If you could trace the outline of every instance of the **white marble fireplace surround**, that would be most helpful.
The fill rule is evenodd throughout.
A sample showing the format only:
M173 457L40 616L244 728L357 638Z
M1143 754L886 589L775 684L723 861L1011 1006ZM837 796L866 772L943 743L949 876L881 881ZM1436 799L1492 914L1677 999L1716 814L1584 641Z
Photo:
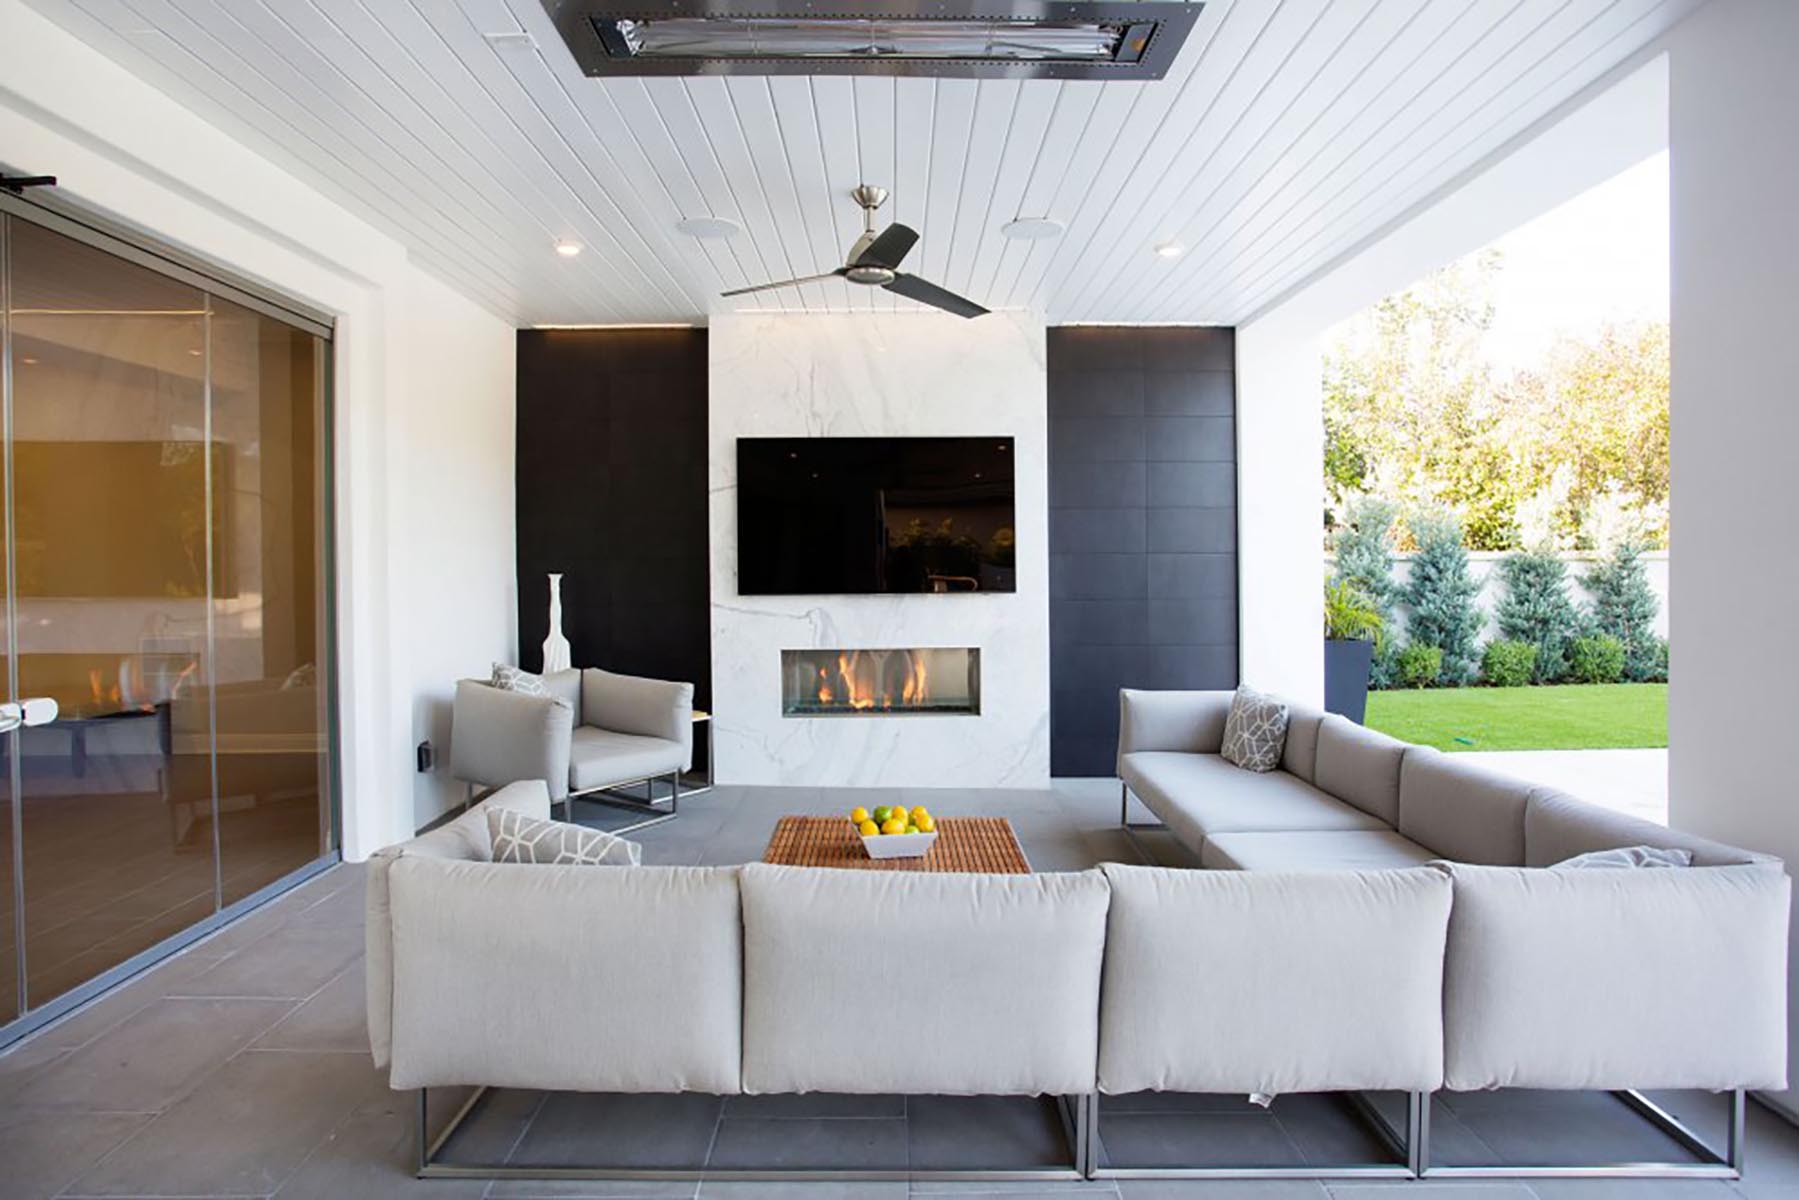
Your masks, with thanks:
M710 319L709 450L714 737L719 780L736 784L895 787L1043 787L1049 779L1047 448L1045 330L1039 317L999 312L973 320L935 314L873 313L852 315L720 314ZM860 596L738 596L736 439L751 436L989 436L1016 438L1017 591L1013 594ZM981 714L784 718L781 711L781 649L824 647L871 648L972 645L981 649Z

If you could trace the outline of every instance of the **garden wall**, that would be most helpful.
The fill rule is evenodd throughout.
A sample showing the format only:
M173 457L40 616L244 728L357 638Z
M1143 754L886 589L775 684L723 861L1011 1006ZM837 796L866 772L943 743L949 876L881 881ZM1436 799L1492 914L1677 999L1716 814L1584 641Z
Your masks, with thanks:
M1491 618L1503 592L1503 586L1498 577L1498 564L1508 555L1503 552L1472 552L1468 554L1470 574L1483 585L1476 604L1488 618L1488 624L1481 636L1482 642L1498 634ZM1657 635L1666 639L1669 628L1669 552L1653 551L1641 555L1648 579L1660 605L1654 628ZM1567 563L1570 577L1570 597L1578 607L1585 609L1591 597L1579 583L1596 559L1595 554L1570 551L1559 556ZM1401 586L1409 579L1412 555L1403 553L1394 555L1393 577ZM1326 579L1334 572L1334 555L1324 555ZM1396 615L1397 633L1404 628L1404 611L1401 605Z

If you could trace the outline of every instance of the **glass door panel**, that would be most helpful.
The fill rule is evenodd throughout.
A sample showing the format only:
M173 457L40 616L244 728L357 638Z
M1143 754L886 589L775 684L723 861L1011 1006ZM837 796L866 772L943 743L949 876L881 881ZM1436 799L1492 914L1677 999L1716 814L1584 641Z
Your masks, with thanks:
M326 724L327 664L323 602L323 344L319 338L245 308L214 298L212 319L212 439L219 452L213 480L217 523L213 592L219 816L223 901L229 904L318 859L330 847Z
M13 1020L23 1011L24 1002L19 950L22 908L18 902L16 863L17 846L12 765L14 755L11 736L0 735L0 1024ZM9 250L10 218L0 213L0 405L10 393L10 378L18 367L10 336ZM12 699L8 577L5 569L4 542L0 540L0 700ZM9 459L0 444L0 506L10 494ZM4 525L0 522L0 539L4 539Z
M214 479L230 472L230 450L209 434L207 294L26 220L9 220L9 319L13 360L10 443L16 690L14 697L50 696L61 706L57 721L11 735L20 775L26 995L34 1008L208 916L219 908L208 597L225 549L212 535L223 501Z

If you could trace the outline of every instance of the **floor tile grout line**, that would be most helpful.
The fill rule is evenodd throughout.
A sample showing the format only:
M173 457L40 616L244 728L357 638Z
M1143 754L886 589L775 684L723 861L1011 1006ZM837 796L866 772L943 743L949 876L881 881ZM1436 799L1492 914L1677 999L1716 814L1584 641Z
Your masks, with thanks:
M271 1024L248 1039L234 1051L222 1059L210 1069L201 1073L188 1087L172 1097L145 1122L119 1143L82 1171L75 1181L71 1181L71 1187L82 1178L87 1177L100 1168L107 1160L154 1128L162 1117L200 1089L204 1084L222 1071L231 1063L250 1050L253 1043L265 1035L311 999L323 991L330 981L329 980L304 999L291 1003L289 1010ZM232 999L269 1000L273 1002L288 1002L286 998L250 997L190 997L185 999L190 1002L194 1000L213 1001L224 999ZM342 1125L350 1119L351 1114L345 1114L344 1119L332 1127L330 1136L335 1134ZM150 1003L159 1003L176 997L159 997ZM159 964L150 970L157 969L163 964ZM260 1051L264 1053L269 1053L274 1051ZM265 1192L264 1196L273 1195ZM345 1053L361 1053L359 1052L341 1052ZM59 1061L53 1058L52 1063ZM287 1183L285 1178L281 1184Z

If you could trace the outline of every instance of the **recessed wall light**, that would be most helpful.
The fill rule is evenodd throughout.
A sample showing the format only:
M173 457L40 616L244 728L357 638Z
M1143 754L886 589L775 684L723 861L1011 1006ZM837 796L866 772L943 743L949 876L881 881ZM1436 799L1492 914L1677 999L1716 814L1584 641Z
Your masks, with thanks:
M556 253L563 257L570 258L576 257L582 252L583 246L581 242L570 240L562 240L555 244Z
M1167 259L1177 258L1183 254L1185 247L1174 241L1167 241L1157 245L1154 249L1155 255Z
M692 237L703 239L722 239L731 237L741 232L741 227L735 222L728 219L713 217L691 217L678 221L675 226L677 231Z
M28 356L21 356L19 361L24 365L36 365L39 361L36 357Z
M1021 217L1007 223L1001 227L1001 233L1006 237L1019 240L1038 240L1056 237L1063 233L1065 229L1063 223L1046 217L1028 218Z

